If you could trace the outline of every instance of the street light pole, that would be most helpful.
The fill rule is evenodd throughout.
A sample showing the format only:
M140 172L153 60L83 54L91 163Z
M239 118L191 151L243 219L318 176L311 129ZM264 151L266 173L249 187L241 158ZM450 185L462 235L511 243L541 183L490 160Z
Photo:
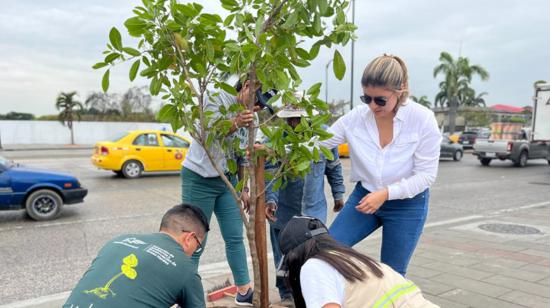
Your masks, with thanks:
M353 99L354 95L353 91L354 87L354 40L352 40L351 45L351 78L350 99L350 110L353 109ZM355 0L351 0L352 6L352 24L355 24Z
M332 63L333 59L332 59L328 61L325 68L325 101L328 105L328 73L329 65Z

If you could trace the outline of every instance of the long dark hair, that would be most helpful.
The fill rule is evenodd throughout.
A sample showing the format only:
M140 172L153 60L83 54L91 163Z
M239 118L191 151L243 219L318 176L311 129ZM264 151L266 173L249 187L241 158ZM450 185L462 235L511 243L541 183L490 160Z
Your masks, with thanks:
M289 251L285 256L284 261L288 269L288 274L285 278L285 283L291 288L293 295L296 307L306 307L301 289L300 278L301 267L311 258L316 258L325 261L333 267L349 282L364 281L367 277L367 273L362 269L362 265L367 266L375 276L381 278L383 274L378 263L369 257L337 242L329 234L323 234L311 238Z

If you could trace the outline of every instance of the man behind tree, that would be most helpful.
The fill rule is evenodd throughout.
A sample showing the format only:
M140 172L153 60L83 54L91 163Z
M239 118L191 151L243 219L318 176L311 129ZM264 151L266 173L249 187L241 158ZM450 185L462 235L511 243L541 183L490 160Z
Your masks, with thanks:
M184 204L175 206L166 212L162 219L159 232L150 234L131 234L119 236L110 241L101 249L89 268L73 290L64 307L71 308L106 307L169 307L175 304L185 307L205 307L203 287L195 265L189 257L196 251L202 249L202 242L210 229L205 214L197 207Z

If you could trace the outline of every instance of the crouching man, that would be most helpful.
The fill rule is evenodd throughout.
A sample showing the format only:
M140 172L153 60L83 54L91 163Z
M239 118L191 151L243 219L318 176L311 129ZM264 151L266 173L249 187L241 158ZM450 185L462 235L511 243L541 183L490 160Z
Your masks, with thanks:
M175 206L166 212L161 221L160 232L149 234L131 234L119 236L110 241L99 251L98 255L78 283L63 307L72 308L105 307L169 307L178 304L183 307L205 307L203 287L195 265L189 257L196 251L202 249L202 242L210 228L202 210L197 207L183 204Z

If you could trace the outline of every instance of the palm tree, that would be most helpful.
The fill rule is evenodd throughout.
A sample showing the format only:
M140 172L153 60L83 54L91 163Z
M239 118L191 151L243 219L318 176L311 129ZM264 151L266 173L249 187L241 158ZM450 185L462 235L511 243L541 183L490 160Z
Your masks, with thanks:
M423 95L419 97L417 97L413 95L411 95L410 98L415 102L428 108L431 108L431 103L428 99L426 95Z
M69 128L71 133L71 144L74 144L74 140L73 121L76 119L80 120L81 114L84 108L81 102L74 99L74 96L78 94L74 91L69 93L61 92L56 99L56 108L61 111L58 116L58 120Z
M445 102L449 107L449 129L451 133L455 130L456 117L458 108L461 103L460 99L467 91L473 77L477 75L484 81L489 78L488 72L482 67L478 65L471 65L468 58L459 56L456 60L447 52L442 52L439 59L440 64L435 67L433 73L435 78L440 74L444 74L444 81L440 83L441 92L437 95L435 100L436 104Z

